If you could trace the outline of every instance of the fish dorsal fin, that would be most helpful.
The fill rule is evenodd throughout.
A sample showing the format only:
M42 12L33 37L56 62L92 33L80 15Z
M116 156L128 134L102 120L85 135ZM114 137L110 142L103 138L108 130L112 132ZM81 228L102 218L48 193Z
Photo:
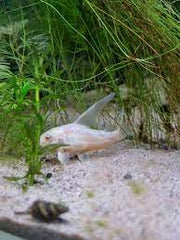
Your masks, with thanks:
M112 93L102 99L99 100L99 101L94 104L78 117L77 120L73 123L76 123L84 125L91 127L95 127L97 125L97 121L96 123L98 113L103 109L106 104L114 98L115 94L116 93Z

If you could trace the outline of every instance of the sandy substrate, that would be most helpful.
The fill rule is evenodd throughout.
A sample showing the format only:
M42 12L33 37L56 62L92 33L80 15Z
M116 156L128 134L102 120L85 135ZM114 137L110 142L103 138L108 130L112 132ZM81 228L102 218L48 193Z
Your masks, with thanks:
M25 168L21 162L14 166L0 162L0 229L31 239L42 240L48 239L55 240L77 239L97 240L180 240L180 151L172 151L150 150L143 148L136 148L127 143L121 143L99 153L93 154L90 159L82 163L74 160L63 168L59 164L45 163L43 167L43 173L51 172L52 176L49 180L49 184L37 184L29 189L26 193L22 192L21 186L16 183L10 182L4 179L2 175L24 175ZM48 224L35 221L28 215L20 216L14 214L14 211L21 211L26 209L33 201L39 199L58 202L60 200L64 201L71 210L62 217L68 221L66 224L54 223Z

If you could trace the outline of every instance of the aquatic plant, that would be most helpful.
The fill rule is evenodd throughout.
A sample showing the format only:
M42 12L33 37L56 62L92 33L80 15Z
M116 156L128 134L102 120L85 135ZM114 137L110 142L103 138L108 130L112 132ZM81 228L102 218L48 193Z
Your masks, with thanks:
M3 47L0 52L5 60L1 61L0 74L2 80L0 84L0 100L2 124L1 128L4 127L4 133L2 139L2 147L5 147L9 152L11 149L17 153L19 148L21 148L20 155L24 157L28 165L28 172L22 178L26 179L26 183L33 185L34 181L36 175L41 174L41 162L39 159L40 148L39 150L39 140L45 118L45 114L48 108L48 104L42 108L41 103L45 100L39 95L44 94L47 103L50 96L49 84L52 84L47 79L45 72L46 66L44 66L44 57L48 47L48 45L46 37L42 35L32 35L32 33L25 30L26 21L18 22L0 28L0 35L1 43L3 43ZM11 179L16 180L22 179L18 177ZM51 98L55 95L51 94ZM7 62L12 63L8 65ZM6 146L8 144L11 146Z

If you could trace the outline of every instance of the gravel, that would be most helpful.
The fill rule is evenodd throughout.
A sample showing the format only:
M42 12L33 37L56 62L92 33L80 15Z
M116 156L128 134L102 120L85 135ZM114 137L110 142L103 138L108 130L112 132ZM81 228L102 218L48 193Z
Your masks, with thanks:
M77 160L73 160L68 164L63 167L59 164L48 162L44 163L43 168L43 173L52 175L48 180L48 184L37 184L29 188L26 193L23 192L20 184L8 181L2 176L20 176L24 174L26 170L23 162L13 164L5 161L0 161L0 229L25 238L30 239L36 235L36 240L47 239L43 236L51 236L51 240L81 239L90 240L179 240L180 232L180 166L180 151L150 150L148 146L138 147L133 147L129 142L124 142L113 146L106 150L92 154L89 160L81 163ZM70 209L70 211L61 216L66 220L66 223L42 223L35 220L29 215L15 215L14 211L24 211L37 199L56 202L63 201Z

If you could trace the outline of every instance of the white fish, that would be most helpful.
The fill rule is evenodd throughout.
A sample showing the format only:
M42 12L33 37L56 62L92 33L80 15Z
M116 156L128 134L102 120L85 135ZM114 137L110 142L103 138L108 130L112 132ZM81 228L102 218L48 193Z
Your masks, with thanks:
M108 102L114 98L115 94L112 93L97 102L82 114L78 118L75 122L65 125L53 128L42 134L40 138L40 146L45 146L54 144L58 144L61 146L57 149L58 153L58 160L63 163L68 161L70 157L74 155L78 155L79 159L83 160L87 157L87 153L91 151L102 149L112 145L112 144L122 140L121 134L119 129L110 132L108 131L98 130L92 129L87 126L92 126L95 124L97 115Z

